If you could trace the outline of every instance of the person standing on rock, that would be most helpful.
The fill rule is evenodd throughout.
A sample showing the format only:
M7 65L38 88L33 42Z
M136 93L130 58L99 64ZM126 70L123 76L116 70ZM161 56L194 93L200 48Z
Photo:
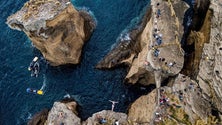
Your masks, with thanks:
M112 109L111 109L113 112L115 105L115 103L119 103L118 102L110 100L109 100L112 104Z

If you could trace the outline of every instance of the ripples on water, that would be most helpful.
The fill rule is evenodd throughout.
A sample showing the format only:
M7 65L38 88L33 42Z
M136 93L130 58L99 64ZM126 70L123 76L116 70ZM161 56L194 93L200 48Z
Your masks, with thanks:
M77 100L81 107L80 114L84 119L92 115L92 113L105 109L110 109L111 105L108 99L119 101L116 107L115 111L125 112L129 103L136 99L141 94L145 93L145 91L138 88L132 88L122 84L126 72L124 68L115 69L115 70L102 71L94 68L97 62L101 60L105 56L120 34L130 23L134 19L138 16L145 6L148 4L149 0L76 0L71 2L80 8L85 7L91 10L95 15L97 22L97 26L91 38L84 47L81 64L76 66L47 67L42 62L41 75L37 78L31 78L27 68L34 56L40 55L38 51L34 49L25 34L21 32L9 29L5 23L7 17L21 8L26 0L5 0L1 1L0 16L0 31L1 35L0 40L1 44L0 49L0 79L1 77L0 84L1 97L0 104L0 124L5 125L26 124L27 120L34 114L44 108L50 108L53 104L53 102L59 100L68 93ZM46 85L44 88L46 94L42 96L34 95L26 93L26 87L37 88L41 88L44 82Z

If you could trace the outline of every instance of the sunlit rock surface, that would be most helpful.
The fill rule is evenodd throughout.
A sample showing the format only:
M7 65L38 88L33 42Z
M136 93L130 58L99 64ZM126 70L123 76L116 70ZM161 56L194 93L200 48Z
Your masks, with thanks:
M140 83L144 85L155 84L156 80L154 79L155 75L154 75L156 71L158 75L162 75L160 82L164 80L165 77L172 76L180 72L183 67L184 57L184 53L181 47L180 42L182 38L183 30L182 22L183 18L185 12L188 7L185 2L183 2L176 0L172 2L163 1L157 6L158 1L151 1L151 8L147 10L139 26L138 26L127 34L119 38L121 38L118 45L106 56L98 63L97 68L111 68L122 63L129 65L130 67L129 71L126 77L126 81L133 84ZM158 43L154 35L160 35L162 40ZM161 14L158 19L156 13L159 9ZM155 32L156 28L159 31Z
M90 37L95 27L95 23L91 16L85 11L77 11L73 6L69 0L31 0L26 2L22 8L17 12L9 17L8 16L7 23L10 28L22 31L24 31L30 39L36 48L40 50L46 60L50 61L50 64L54 66L68 64L76 64L80 62L80 58L83 45Z
M222 55L221 51L222 51L221 45L222 39L222 14L221 16L222 7L221 5L222 1L220 0L212 0L210 5L210 9L212 12L210 32L210 38L208 42L204 44L203 51L200 62L199 71L198 76L197 74L197 79L199 82L200 87L206 95L206 99L208 99L211 103L212 101L213 107L214 107L221 112L222 110L222 84L221 86L222 78L222 59Z
M46 125L58 125L62 124L69 125L81 125L81 121L79 117L78 118L76 109L77 103L75 101L72 101L64 103L62 102L55 102L53 106L49 112L48 117L46 123Z
M130 33L122 36L119 43L105 58L98 63L97 68L112 68L121 64L126 64L130 66L130 68L126 78L129 83L139 83L145 85L156 84L157 89L140 97L130 105L127 114L114 112L105 110L94 114L81 124L88 125L98 124L101 118L107 119L105 124L114 124L116 120L125 125L146 125L155 124L160 125L164 124L173 125L178 125L191 124L200 125L221 124L220 119L222 108L221 91L222 93L221 78L221 53L222 49L221 45L222 37L221 31L222 31L221 15L222 9L221 0L212 0L210 6L208 0L204 1L198 0L194 4L194 15L192 18L191 30L188 34L186 44L189 47L193 46L192 59L184 62L184 58L189 58L189 55L185 55L180 43L182 39L184 27L182 25L185 11L190 7L185 2L177 0L171 1L159 1L159 5L157 7L158 1L152 0L150 10L148 10L138 29L133 29ZM159 46L158 44L153 36L154 31L156 27L161 30L157 33L162 35L162 42ZM156 18L158 9L160 9L161 14L160 17ZM155 50L159 50L157 56ZM163 82L165 86L160 87Z
M127 114L118 112L114 112L110 110L104 110L93 114L91 118L90 116L86 121L84 121L82 125L93 125L102 124L100 123L103 118L106 122L104 124L110 125L114 125L116 121L117 123L118 121L119 125L127 125L129 124L127 120Z

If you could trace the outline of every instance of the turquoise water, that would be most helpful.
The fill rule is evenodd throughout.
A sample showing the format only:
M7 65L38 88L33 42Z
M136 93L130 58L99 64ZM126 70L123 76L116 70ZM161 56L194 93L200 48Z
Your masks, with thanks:
M94 67L109 51L122 31L133 22L131 21L136 19L145 7L149 4L149 0L76 0L71 3L80 8L87 8L94 13L94 15L97 21L97 26L91 38L84 47L81 64L76 66L72 66L52 67L48 66L42 61L40 75L38 78L32 78L27 68L34 56L40 56L40 53L32 46L30 41L23 32L11 30L5 23L7 17L21 8L26 0L1 0L0 17L0 46L0 79L0 97L0 125L19 125L26 124L28 119L34 114L44 108L50 108L53 104L53 102L61 99L68 93L81 105L80 116L84 119L92 115L92 113L105 109L111 109L111 104L108 100L115 100L120 102L116 105L115 111L126 112L127 106L142 94L146 93L149 90L142 90L138 87L130 87L123 84L123 80L127 70L120 68L113 70L109 70L103 71L95 69ZM28 87L40 89L43 85L45 85L44 89L45 93L43 96L34 95L26 93L26 88Z

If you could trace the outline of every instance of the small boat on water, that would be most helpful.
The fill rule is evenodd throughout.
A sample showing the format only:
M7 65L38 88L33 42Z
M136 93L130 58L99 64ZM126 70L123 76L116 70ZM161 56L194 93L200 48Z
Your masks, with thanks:
M38 77L38 76L40 69L40 65L38 61L38 57L35 57L30 64L28 68L29 71L31 71L31 76L34 77Z
M31 88L27 88L26 91L28 93L36 94L41 95L43 95L45 93L41 90L39 90Z

